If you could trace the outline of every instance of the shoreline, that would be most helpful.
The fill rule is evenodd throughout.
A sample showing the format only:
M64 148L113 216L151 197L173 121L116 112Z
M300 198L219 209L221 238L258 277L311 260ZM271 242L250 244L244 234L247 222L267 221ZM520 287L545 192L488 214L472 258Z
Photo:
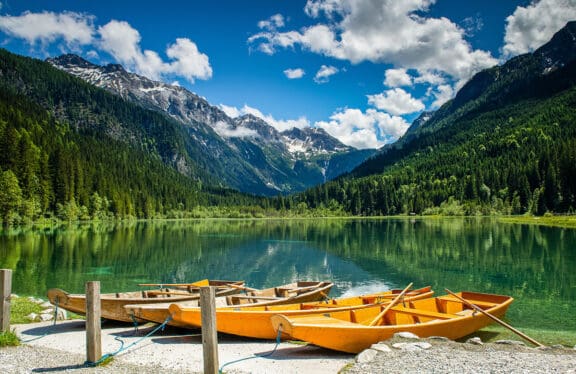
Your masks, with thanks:
M449 373L453 372L468 373L576 373L576 348L560 347L532 348L519 341L504 341L508 344L482 343L477 339L464 344L440 338L414 339L396 337L355 355L336 352L309 345L270 341L246 339L219 333L219 367L226 373L344 373L349 374L372 373ZM117 351L121 345L119 339L128 347L137 340L141 342L118 354L107 364L96 367L85 365L85 322L80 320L69 320L55 324L51 322L16 325L12 327L23 341L34 339L17 347L0 348L0 372L19 373L72 371L79 373L101 373L105 372L126 373L203 373L203 357L201 336L198 331L169 328L148 338L142 339L156 325L144 325L135 330L132 326L105 323L102 327L102 348L103 354Z

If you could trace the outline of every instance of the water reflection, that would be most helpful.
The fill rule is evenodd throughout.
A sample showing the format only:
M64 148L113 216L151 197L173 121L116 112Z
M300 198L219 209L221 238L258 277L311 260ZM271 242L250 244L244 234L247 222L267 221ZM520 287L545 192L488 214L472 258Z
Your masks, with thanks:
M510 318L526 326L541 326L576 330L576 321L569 317L576 306L576 230L499 223L489 219L408 219L402 220L237 220L169 221L157 223L134 222L119 224L74 225L40 230L19 230L5 231L0 234L0 268L14 269L13 287L15 292L27 295L43 296L48 288L58 287L75 292L82 292L86 280L101 280L103 292L135 289L138 283L163 283L186 282L204 278L223 279L242 279L254 287L267 287L300 279L331 279L337 284L331 295L356 294L391 288L401 288L413 281L416 287L432 285L439 294L446 288L454 290L472 290L513 295L517 300L509 313Z

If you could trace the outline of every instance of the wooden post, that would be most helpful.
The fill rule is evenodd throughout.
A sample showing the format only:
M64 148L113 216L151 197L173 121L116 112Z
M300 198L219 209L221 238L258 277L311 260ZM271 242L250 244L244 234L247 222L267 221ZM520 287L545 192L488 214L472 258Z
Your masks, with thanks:
M215 374L219 372L218 353L218 347L216 321L215 292L215 287L200 287L201 324L201 328L203 348L204 370L204 374Z
M100 288L100 281L91 281L86 283L86 333L87 361L93 363L98 361L102 357L101 342L101 325L100 321L101 317Z
M8 269L0 269L0 303L1 301L0 310L0 332L9 332L10 327L11 307L11 292L12 270Z

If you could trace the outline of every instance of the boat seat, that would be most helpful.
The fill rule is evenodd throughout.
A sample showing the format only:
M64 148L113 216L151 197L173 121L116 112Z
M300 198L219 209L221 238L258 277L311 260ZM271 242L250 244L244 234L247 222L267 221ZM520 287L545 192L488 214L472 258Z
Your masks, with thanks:
M498 304L497 303L484 301L469 299L465 300L475 305L484 309L493 307ZM446 301L462 303L462 301L450 296L441 296L437 299Z
M390 310L400 313L410 314L410 315L440 319L449 319L462 317L460 315L454 314L437 312L411 308L399 307L394 307Z

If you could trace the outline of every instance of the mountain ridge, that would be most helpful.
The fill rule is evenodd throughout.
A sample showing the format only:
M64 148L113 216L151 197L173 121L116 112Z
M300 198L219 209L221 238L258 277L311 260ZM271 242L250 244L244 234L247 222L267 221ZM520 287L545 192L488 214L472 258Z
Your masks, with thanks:
M310 130L302 130L309 135L302 138L303 132L288 130L281 133L265 121L252 115L231 118L219 108L211 105L206 99L182 87L155 81L127 71L119 65L113 64L102 66L91 63L76 55L69 54L45 60L58 68L149 109L165 113L185 126L192 129L199 126L208 126L219 135L220 141L228 147L229 156L238 158L247 163L246 168L270 190L270 194L298 192L348 171L375 151L369 150L356 150L339 142L324 131ZM350 155L347 162L337 164L340 169L331 168L330 159L337 155L339 159L346 158L346 154ZM241 191L252 192L239 185L231 185ZM204 141L197 134L197 141Z

